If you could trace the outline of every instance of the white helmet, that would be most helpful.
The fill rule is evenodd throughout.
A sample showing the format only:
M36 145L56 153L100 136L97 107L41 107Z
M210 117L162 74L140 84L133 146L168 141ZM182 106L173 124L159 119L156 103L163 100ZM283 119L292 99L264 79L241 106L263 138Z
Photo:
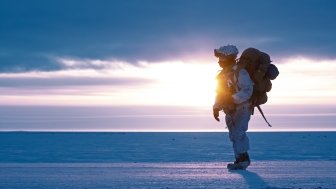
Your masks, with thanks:
M223 46L218 49L214 49L214 53L216 57L223 56L231 56L229 55L236 57L238 54L239 53L237 48L235 47L237 46L231 45L225 45L227 46Z

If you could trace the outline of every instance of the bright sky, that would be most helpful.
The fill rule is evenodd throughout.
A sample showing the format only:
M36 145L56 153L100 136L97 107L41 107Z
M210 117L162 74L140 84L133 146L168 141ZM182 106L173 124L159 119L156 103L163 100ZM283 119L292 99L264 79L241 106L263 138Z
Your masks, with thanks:
M60 63L73 69L49 72L6 73L0 74L1 82L8 85L1 88L1 104L10 105L100 105L164 105L187 106L209 106L213 103L216 82L215 77L219 68L215 58L213 62L197 62L197 60L188 62L176 61L149 63L149 62L139 62L136 66L126 62L91 60L75 60L59 58ZM273 83L273 88L269 96L269 104L289 104L335 104L336 88L336 60L313 60L305 58L292 58L273 62L279 67L280 75ZM92 65L104 67L103 71L92 69ZM90 67L86 69L75 69L82 65ZM22 84L14 84L18 81Z

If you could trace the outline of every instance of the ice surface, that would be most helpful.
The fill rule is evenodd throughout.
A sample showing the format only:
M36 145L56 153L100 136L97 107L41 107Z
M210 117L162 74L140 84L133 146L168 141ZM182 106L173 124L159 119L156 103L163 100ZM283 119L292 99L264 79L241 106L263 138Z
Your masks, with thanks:
M226 133L58 133L0 132L0 189L11 188L15 189L22 188L88 188L218 188L267 188L271 189L290 188L336 188L336 132L312 132L248 133L251 143L251 153L252 164L247 171L235 171L229 172L226 168L226 163L233 160L232 149Z
M228 133L137 133L59 133L51 132L47 133L25 132L0 132L0 163L14 163L18 162L25 163L48 163L71 162L79 163L106 162L209 162L231 161L234 158L230 140L229 142ZM250 152L252 160L331 160L336 161L336 132L286 132L264 133L248 132L251 148Z
M247 171L228 171L224 162L166 163L59 163L54 163L50 164L46 163L0 164L0 188L24 189L33 189L55 188L70 189L74 188L83 189L97 188L101 189L106 188L182 188L253 188L258 189L265 188L274 189L309 188L316 189L336 187L335 161L257 161L252 164Z
M186 131L226 131L224 122L218 122L213 119L211 106L207 107L143 107L139 106L113 107L90 107L36 106L0 106L0 131L100 131L165 131L169 130ZM257 110L255 111L255 115L251 117L249 131L261 131L259 130L272 131L336 131L336 105L331 105L317 106L319 105L301 106L297 105L293 106L267 106L261 106L267 118L273 127L269 128ZM220 118L224 121L224 114L221 113Z

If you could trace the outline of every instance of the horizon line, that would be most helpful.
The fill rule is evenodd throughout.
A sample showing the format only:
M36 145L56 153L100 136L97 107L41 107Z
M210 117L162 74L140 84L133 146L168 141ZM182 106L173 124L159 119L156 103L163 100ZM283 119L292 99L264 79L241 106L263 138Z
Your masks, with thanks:
M18 133L30 133L28 132L35 133L33 132L40 133L49 133L47 132L54 133L217 133L215 132L222 133L227 133L230 131L226 130L0 130L0 133L10 132L13 133L17 132ZM256 129L252 129L254 130L249 130L246 132L336 132L336 129L319 129L302 130L298 129L288 130L270 130Z

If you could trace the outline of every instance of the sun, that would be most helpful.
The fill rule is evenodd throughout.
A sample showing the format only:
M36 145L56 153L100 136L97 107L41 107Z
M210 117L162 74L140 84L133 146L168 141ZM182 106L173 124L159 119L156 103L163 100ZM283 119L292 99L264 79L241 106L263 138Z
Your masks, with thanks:
M192 63L176 62L164 62L166 63L152 64L147 69L149 75L155 78L157 82L153 85L151 89L153 93L152 100L156 100L158 104L177 105L204 106L208 106L213 104L215 93L216 81L215 79L218 69L216 64L197 63L193 62Z

